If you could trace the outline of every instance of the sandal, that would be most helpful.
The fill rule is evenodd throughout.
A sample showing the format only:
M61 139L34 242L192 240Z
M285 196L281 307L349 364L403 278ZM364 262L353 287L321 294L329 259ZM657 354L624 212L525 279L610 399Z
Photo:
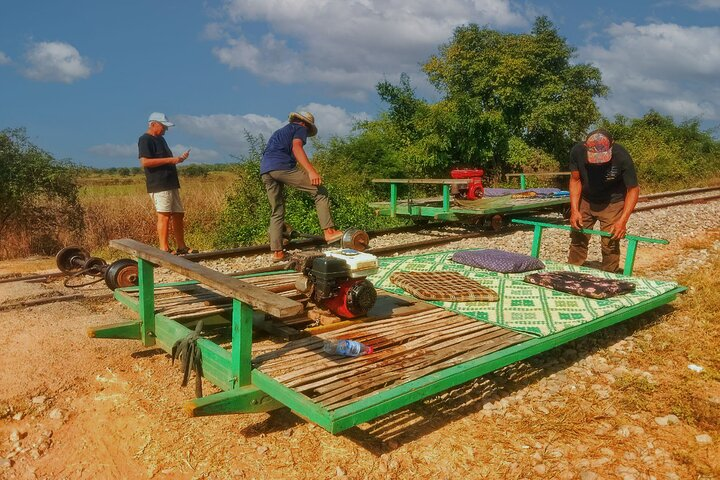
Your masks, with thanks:
M194 254L199 253L199 250L188 248L190 247L183 247L185 248L180 248L176 250L173 254L178 255Z

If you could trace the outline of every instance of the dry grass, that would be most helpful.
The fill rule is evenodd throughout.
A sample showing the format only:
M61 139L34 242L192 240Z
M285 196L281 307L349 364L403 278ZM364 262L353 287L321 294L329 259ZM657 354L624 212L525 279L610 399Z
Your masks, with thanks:
M84 213L85 229L78 235L69 231L41 232L12 231L3 240L4 252L0 250L0 259L22 257L37 253L52 254L64 246L73 244L82 246L97 255L109 259L119 254L107 248L109 240L117 238L133 238L152 245L157 245L156 218L153 206L145 190L144 175L126 177L85 178L80 180L81 187L80 198ZM219 215L225 204L225 200L235 177L228 172L213 172L205 178L181 178L181 195L185 207L186 241L191 247L207 250L212 248L213 234Z

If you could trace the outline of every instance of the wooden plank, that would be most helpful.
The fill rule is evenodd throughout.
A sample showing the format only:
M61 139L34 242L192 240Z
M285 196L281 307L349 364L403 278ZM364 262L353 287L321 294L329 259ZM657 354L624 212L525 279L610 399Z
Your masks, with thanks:
M517 333L512 336L505 337L503 342L487 344L483 344L478 347L459 355L452 356L439 363L437 363L423 369L417 370L403 376L394 383L406 383L443 369L458 365L465 362L494 352L511 345L527 340L527 336ZM334 410L351 403L367 397L371 395L376 395L380 390L376 390L360 395L354 395L350 398L342 400L326 401L324 407L330 410ZM381 390L389 389L392 386L386 383Z
M294 342L279 349L256 357L253 361L263 369L272 369L276 364L284 368L294 366L294 362L302 365L306 357L313 357L317 355L312 349L319 349L324 338L341 338L361 341L370 335L388 335L398 331L403 324L408 323L418 324L432 321L447 317L457 316L457 314L439 308L426 314L396 319L395 318L385 321L380 321L362 325L362 330L358 330L356 325L334 331L331 335L324 335L303 340L299 343ZM294 357L289 359L286 355L288 351L295 351Z
M340 365L335 368L323 369L320 376L301 376L293 375L294 379L278 380L291 387L303 387L298 390L303 391L313 388L321 393L326 390L322 386L335 382L340 379L350 376L359 383L364 383L360 378L363 373L376 370L381 366L385 372L394 370L397 365L404 369L413 365L407 361L415 356L420 361L429 361L432 347L441 348L449 341L449 345L461 344L473 338L475 327L483 325L474 321L475 325L461 325L458 329L443 330L443 325L437 325L433 331L425 333L405 343L398 343L390 348L371 357L355 357L360 361L354 362L361 364L358 368L348 369L346 365ZM326 376L324 380L307 384L309 380ZM462 337L462 342L458 342L458 337ZM367 381L373 381L370 377Z
M533 176L537 177L542 176L566 176L571 174L571 172L534 172L530 173L509 173L505 174L506 179L512 177L518 177L522 176L529 177Z
M258 369L289 388L310 398L330 411L401 383L407 382L449 366L453 366L524 340L529 337L496 326L476 321L439 309L435 311L412 314L404 318L353 325L333 334L342 338L364 339L369 345L374 341L386 342L379 352L369 356L343 358L329 356L321 352L323 338L307 339L289 344L278 357L265 359Z
M467 185L471 179L372 179L372 183L409 184L430 184L453 185Z
M255 308L280 318L294 315L302 311L304 307L301 303L267 291L256 286L195 263L180 256L173 255L131 239L110 240L111 246L157 265L164 267L198 281L228 296L239 300Z

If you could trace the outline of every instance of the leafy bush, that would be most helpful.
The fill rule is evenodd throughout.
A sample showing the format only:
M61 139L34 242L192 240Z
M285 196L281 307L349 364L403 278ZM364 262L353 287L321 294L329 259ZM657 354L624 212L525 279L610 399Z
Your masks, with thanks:
M351 138L345 140L333 139L326 145L316 144L315 166L321 175L330 197L333 220L337 229L358 228L368 230L403 223L398 220L392 220L376 216L367 203L378 199L371 187L370 179L374 176L368 173L374 171L372 156L365 155L382 147L366 137L361 141ZM226 248L267 242L270 210L264 186L260 178L259 169L264 142L262 138L247 135L250 146L249 154L241 159L242 163L236 166L237 182L220 217L215 244L217 248ZM312 234L322 234L312 197L289 186L285 191L285 221L297 231Z
M700 180L716 176L720 171L720 143L712 137L712 131L701 131L699 120L693 119L676 124L671 117L662 115L652 110L641 118L632 120L622 116L615 117L614 121L605 120L601 125L612 133L616 141L624 146L633 158L641 185L651 185L655 188L685 188L690 184L696 184Z
M190 165L179 167L178 171L181 176L188 177L197 177L206 178L211 170L209 166L204 164L190 164Z
M83 212L78 200L78 187L75 181L76 166L68 162L57 161L49 154L31 143L24 129L7 129L0 132L0 238L7 239L6 232L12 231L16 238L31 238L30 244L14 245L15 251L10 253L9 242L2 241L0 254L7 256L11 254L45 253L55 253L63 242L62 235L78 233L82 227Z

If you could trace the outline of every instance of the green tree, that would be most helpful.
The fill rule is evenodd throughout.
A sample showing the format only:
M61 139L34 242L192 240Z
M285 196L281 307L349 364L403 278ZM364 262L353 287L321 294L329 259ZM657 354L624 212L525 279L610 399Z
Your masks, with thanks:
M180 174L184 176L191 177L195 177L206 178L210 172L210 168L206 165L202 164L189 164L191 165L184 166L179 169Z
M57 232L61 227L76 231L82 228L83 211L78 200L78 187L75 181L76 167L69 162L55 160L51 155L31 143L24 128L0 130L0 239L12 228L15 232L26 232L31 238L45 238L38 247L41 253L52 253L57 244Z
M466 105L451 109L488 117L493 120L487 123L494 126L494 137L507 140L512 136L520 138L531 147L538 147L557 156L563 155L574 141L578 139L600 116L593 97L606 95L608 90L601 80L600 70L588 64L571 64L574 51L546 17L538 17L530 34L511 34L480 27L474 24L458 27L449 43L441 47L438 55L433 56L423 67L433 85L444 94L446 101ZM502 157L507 146L500 143L494 156ZM488 138L480 137L477 141L486 142ZM489 132L483 128L477 133Z
M700 120L692 119L676 124L672 117L663 115L652 109L641 118L633 119L617 115L613 121L605 119L599 124L611 132L617 142L622 144L630 153L634 161L641 184L654 186L656 188L683 188L687 185L716 176L720 170L720 142L713 138L711 130L703 131L700 127Z

